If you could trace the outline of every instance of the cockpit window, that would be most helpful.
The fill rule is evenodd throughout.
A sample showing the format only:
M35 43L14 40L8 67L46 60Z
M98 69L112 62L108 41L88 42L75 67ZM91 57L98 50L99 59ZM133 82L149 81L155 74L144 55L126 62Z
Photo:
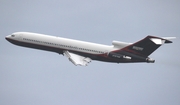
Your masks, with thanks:
M15 35L11 35L11 37L15 37Z

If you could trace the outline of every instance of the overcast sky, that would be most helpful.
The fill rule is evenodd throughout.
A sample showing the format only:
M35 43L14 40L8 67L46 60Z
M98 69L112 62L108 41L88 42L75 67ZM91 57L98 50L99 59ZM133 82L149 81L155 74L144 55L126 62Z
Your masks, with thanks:
M0 105L180 105L180 38L180 0L135 0L131 1L125 0L44 0L1 0L0 3L0 83ZM110 45L112 44L112 40L116 40L128 42L135 42L149 35L162 36L172 36L179 37L171 44L165 45L161 47L150 56L156 60L156 62L152 64L147 63L121 64L92 61L87 67L75 66L64 57L55 53L38 50L16 46L6 41L4 37L18 31L24 31L40 33L75 39Z

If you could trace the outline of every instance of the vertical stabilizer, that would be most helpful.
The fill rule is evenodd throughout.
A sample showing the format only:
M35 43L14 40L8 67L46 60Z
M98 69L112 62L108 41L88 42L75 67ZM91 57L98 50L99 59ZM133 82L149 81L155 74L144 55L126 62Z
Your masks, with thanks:
M172 43L172 41L162 38L153 36L148 36L143 39L139 41L124 48L119 51L123 51L131 53L142 56L146 57L150 55L152 53L163 44L168 43Z

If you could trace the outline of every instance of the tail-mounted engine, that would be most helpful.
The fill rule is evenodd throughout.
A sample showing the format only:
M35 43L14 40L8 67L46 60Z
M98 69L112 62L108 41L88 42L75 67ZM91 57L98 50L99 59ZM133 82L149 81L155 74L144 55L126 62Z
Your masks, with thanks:
M120 54L112 52L110 52L106 55L109 55L107 56L121 61L137 62L142 62L153 63L156 61L148 57L144 57L132 54L130 55L129 53L129 56L127 55Z
M108 52L108 57L114 58L117 59L123 59L130 60L132 58L130 56L126 56L124 55L111 52L109 54Z

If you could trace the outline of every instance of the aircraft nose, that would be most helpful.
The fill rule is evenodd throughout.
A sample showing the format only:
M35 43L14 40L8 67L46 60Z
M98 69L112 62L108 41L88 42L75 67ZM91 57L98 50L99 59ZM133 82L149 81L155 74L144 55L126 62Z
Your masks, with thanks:
M9 40L10 36L11 35L9 35L4 38L7 40Z

